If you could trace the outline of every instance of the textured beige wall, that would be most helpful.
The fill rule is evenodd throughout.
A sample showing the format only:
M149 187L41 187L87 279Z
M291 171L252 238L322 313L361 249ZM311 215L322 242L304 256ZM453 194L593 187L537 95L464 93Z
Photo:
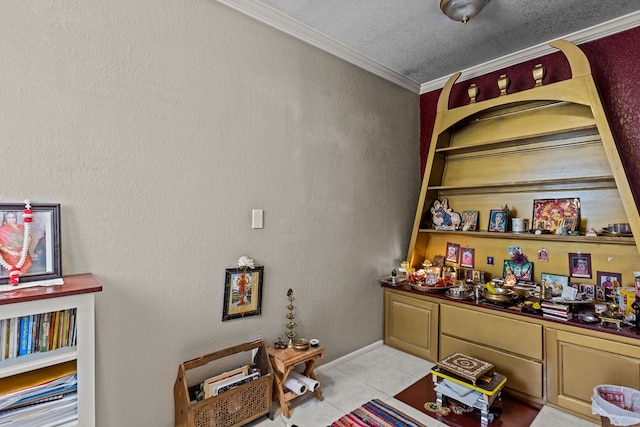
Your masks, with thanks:
M61 202L63 273L93 272L103 284L104 292L97 296L97 423L99 427L173 426L173 386L179 362L262 335L271 343L284 330L287 288L294 289L299 334L320 339L328 352L325 363L383 338L382 293L375 278L389 272L406 251L419 188L418 124L418 95L395 86L210 0L72 0L62 1L28 0L0 2L0 133L2 140L0 202ZM241 254L252 257L266 268L262 315L221 323L225 268L233 267ZM264 230L249 228L252 208L265 209Z

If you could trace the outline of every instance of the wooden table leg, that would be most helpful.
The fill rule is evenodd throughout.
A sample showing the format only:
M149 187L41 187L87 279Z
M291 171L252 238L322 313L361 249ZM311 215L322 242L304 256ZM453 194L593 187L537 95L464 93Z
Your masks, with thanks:
M310 360L305 363L305 369L303 375L317 381L317 378L313 369L316 363L319 358L315 358ZM323 396L321 392L320 387L317 387L314 391L314 395L317 400L324 401Z

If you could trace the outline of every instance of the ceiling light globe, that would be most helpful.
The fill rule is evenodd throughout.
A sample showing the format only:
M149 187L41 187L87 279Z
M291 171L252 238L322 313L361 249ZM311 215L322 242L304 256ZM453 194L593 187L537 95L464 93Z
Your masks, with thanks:
M489 1L490 0L440 0L440 7L444 14L448 16L451 19L465 23L470 19L478 15Z

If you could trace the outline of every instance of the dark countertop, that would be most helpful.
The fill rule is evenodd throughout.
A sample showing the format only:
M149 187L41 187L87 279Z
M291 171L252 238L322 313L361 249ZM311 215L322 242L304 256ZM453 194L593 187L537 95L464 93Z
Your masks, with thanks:
M552 319L544 317L540 314L525 313L512 308L502 307L496 304L490 303L483 299L478 301L472 300L460 300L447 297L444 293L434 292L424 292L413 289L410 285L400 284L393 285L388 283L379 283L384 288L393 289L413 294L426 296L438 300L442 300L470 306L482 308L498 312L503 312L513 314L520 316L533 318L547 322L565 325L569 325L574 327L636 339L640 339L640 331L636 331L635 327L630 325L622 324L620 330L615 324L607 323L590 323L582 321L576 314L582 312L587 312L593 314L593 306L590 304L577 304L577 309L572 320L564 321Z

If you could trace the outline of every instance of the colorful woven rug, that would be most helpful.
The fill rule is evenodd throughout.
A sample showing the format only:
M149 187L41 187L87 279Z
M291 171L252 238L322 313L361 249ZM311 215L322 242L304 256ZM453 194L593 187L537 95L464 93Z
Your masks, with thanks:
M330 427L424 427L428 427L378 399L374 399L361 406L332 423Z

